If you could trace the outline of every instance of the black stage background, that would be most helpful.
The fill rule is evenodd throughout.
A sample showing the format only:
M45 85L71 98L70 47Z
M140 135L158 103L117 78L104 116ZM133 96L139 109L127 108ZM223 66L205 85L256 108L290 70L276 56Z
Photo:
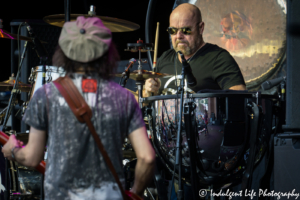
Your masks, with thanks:
M113 33L113 39L118 49L121 60L128 60L131 58L138 58L138 53L124 52L127 47L127 43L135 43L140 38L145 41L145 24L148 5L148 1L135 0L127 1L97 1L93 0L79 1L71 1L71 14L87 14L90 5L96 6L96 15L113 17L130 21L140 25L140 29L132 32L117 33ZM27 1L15 0L8 1L6 0L1 2L0 9L0 19L3 19L4 30L11 32L10 22L15 19L43 19L45 16L64 13L64 0L40 1L35 0ZM163 51L169 49L169 41L167 32L165 31L168 26L169 17L175 0L165 0L157 2L153 16L153 23L151 23L152 29L150 36L151 42L154 42L156 26L156 22L160 22L160 36L158 54L159 57ZM1 69L0 78L0 82L8 79L11 73L11 41L8 39L0 39L0 63ZM144 52L141 57L145 58L148 56Z
M127 47L127 43L134 43L140 38L145 41L145 24L148 5L149 1L134 0L128 1L102 1L89 0L85 1L71 1L71 14L87 14L90 5L96 6L96 13L100 16L106 16L118 18L130 21L140 25L140 29L136 31L123 33L113 33L113 39L118 49L122 62L119 64L125 67L126 61L132 58L138 58L138 54L124 51ZM3 29L10 32L10 22L15 19L41 19L45 16L64 13L64 0L40 1L35 0L27 1L20 1L6 0L1 2L0 7L0 17L3 21L4 28ZM285 150L278 148L275 142L275 163L277 164L273 172L278 177L275 177L275 189L282 188L288 190L296 188L298 193L299 183L299 174L292 173L299 167L299 148ZM158 1L154 7L153 20L151 24L152 28L150 35L150 41L154 43L156 22L160 22L160 31L159 40L158 57L166 50L170 48L169 39L166 29L168 25L169 16L172 10L174 4L174 0L166 0L162 1ZM11 73L11 41L7 39L0 39L0 63L1 69L0 78L0 82L8 79ZM296 66L300 69L298 64L293 62L293 71L290 65L290 81L294 80L293 84L288 85L287 94L291 95L296 87L298 88L299 79L297 79ZM259 176L264 174L259 170L270 170L265 168L265 159L260 163L262 167L257 167L253 177L258 182ZM287 102L290 105L289 110L294 110L297 115L299 112L299 104L295 100L294 104ZM298 60L296 55L297 51L294 51L293 58L294 62ZM293 37L289 44L297 47ZM294 100L298 99L299 93L294 93ZM287 143L283 139L279 141L284 141L278 146L283 146ZM296 115L292 118L294 123L298 118ZM148 56L144 52L141 57L145 58ZM292 146L290 140L288 140L288 147ZM270 161L272 169L274 162ZM149 66L145 66L145 69L149 70ZM132 81L129 81L130 85L134 85ZM294 168L287 168L293 164ZM258 188L258 185L254 180L253 182ZM183 1L177 0L176 3ZM297 8L296 6L295 13L297 13ZM296 17L294 19L300 19Z

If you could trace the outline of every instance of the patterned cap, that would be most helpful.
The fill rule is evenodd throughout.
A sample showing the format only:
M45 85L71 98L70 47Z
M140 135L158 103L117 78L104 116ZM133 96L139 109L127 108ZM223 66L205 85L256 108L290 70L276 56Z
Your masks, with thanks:
M111 31L103 25L102 21L98 18L94 17L90 17L86 18L82 16L79 16L76 21L72 22L66 22L63 27L59 40L59 44L62 50L67 57L72 60L85 63L90 62L99 58L107 52L110 46L112 39Z

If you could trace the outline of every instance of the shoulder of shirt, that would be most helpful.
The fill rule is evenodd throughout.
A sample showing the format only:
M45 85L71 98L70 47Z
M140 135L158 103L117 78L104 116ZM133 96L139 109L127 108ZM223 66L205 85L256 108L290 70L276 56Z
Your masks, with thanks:
M35 93L37 92L41 93L45 93L46 90L49 91L47 90L51 90L52 86L53 87L57 88L56 87L52 82L48 83L47 83L38 89L37 89Z
M117 83L111 80L110 79L107 83L107 87L111 88L109 89L115 91L116 93L116 94L120 95L121 93L124 94L131 95L131 93L128 89L124 88Z
M208 45L209 45L207 49L207 50L216 52L221 53L221 52L225 52L229 53L227 50L221 47L220 47L217 45L209 43L205 44Z
M207 49L208 52L210 52L211 56L215 57L216 59L220 58L225 59L230 59L230 60L232 59L232 55L225 49L218 46L218 45L207 43L209 46Z
M175 53L176 55L176 53L174 49L170 49L166 51L162 53L162 54L159 58L157 62L157 72L160 72L161 68L163 63L167 63L171 61L172 63Z
M39 88L34 92L33 96L34 98L38 98L38 99L46 97L46 89L48 92L50 88L51 91L52 84L54 88L56 86L51 82L52 83L48 83Z

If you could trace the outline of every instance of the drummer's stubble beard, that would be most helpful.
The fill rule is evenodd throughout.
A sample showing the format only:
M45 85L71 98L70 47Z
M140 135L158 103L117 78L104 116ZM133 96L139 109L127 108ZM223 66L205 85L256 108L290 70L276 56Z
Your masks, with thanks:
M173 43L173 46L176 52L179 51L180 51L186 56L192 55L193 54L198 50L202 43L203 39L201 34L198 34L197 36L191 43L185 40L179 40L179 39L175 41L175 46ZM188 44L185 46L181 46L183 45L178 46L178 43L183 43Z

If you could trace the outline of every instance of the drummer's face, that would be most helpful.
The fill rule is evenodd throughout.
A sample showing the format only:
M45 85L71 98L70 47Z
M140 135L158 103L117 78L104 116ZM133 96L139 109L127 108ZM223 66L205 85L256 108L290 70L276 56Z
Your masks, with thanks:
M177 13L172 13L170 17L170 27L179 28L184 28L182 27L190 28L191 30L190 34L184 34L182 31L178 30L176 34L172 35L171 36L172 42L173 48L174 46L175 51L180 51L186 56L190 56L196 52L199 48L201 44L202 40L201 34L203 33L204 23L198 21L200 20L193 17L188 13L184 13L176 12Z

